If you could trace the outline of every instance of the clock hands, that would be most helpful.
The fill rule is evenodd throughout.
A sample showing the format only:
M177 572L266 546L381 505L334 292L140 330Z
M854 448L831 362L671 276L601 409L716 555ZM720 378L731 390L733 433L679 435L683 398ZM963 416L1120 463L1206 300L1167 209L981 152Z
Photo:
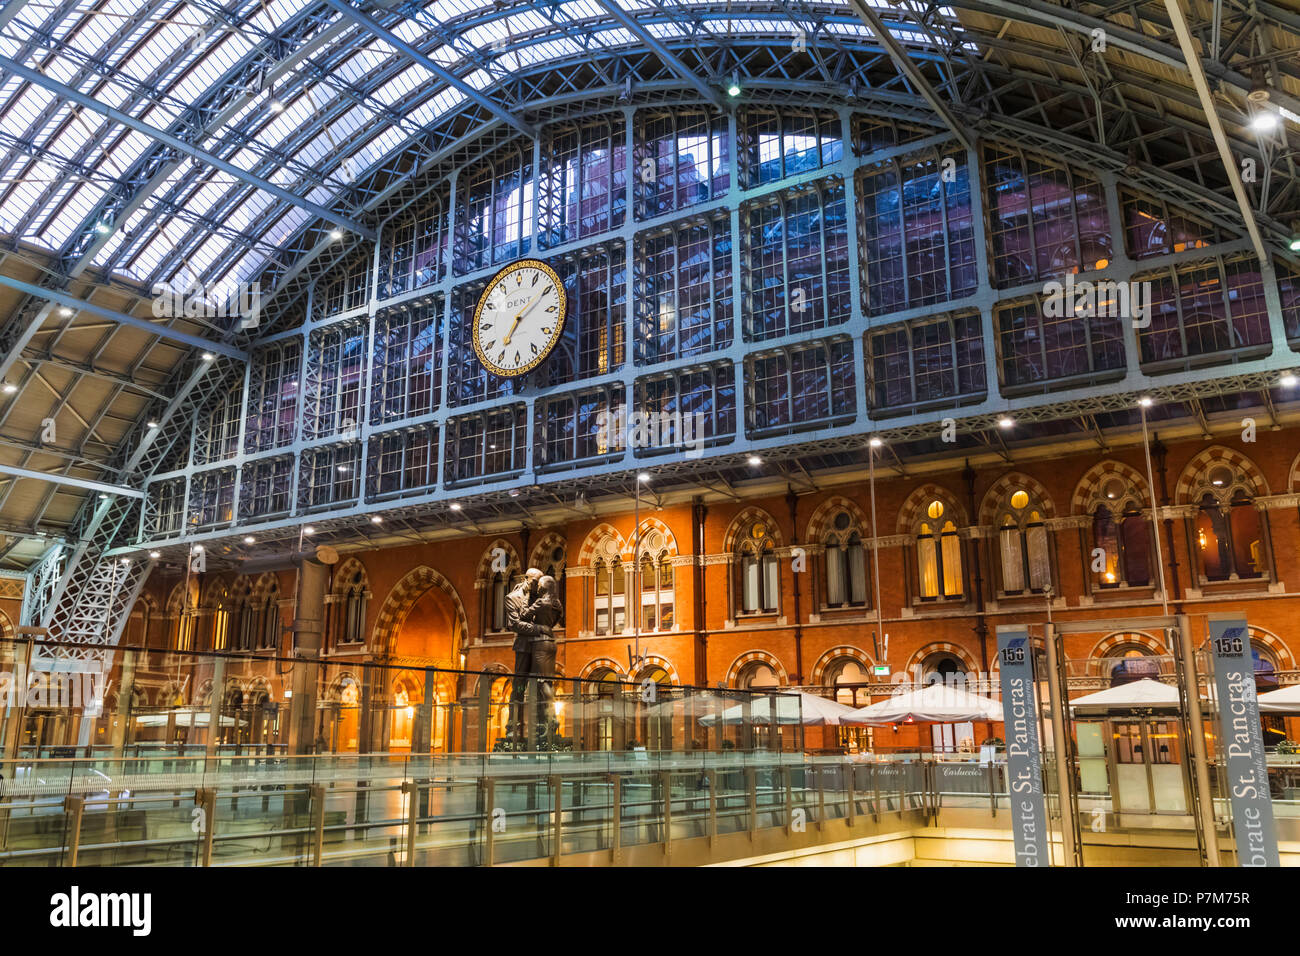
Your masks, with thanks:
M553 288L549 286L536 296L529 302L516 314L510 327L502 340L502 345L509 345L513 334L521 322L523 317Z

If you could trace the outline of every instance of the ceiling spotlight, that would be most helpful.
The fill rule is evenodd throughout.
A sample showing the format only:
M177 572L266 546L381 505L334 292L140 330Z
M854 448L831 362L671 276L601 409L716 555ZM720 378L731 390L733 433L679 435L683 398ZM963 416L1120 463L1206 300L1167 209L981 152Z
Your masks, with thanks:
M1289 242L1289 248L1291 251L1300 252L1300 234L1292 238Z
M149 558L156 560L161 557L161 553L155 550L149 552Z
M5 382L2 389L5 394L12 394L18 391L18 387L15 383Z
M201 356L202 361L207 362L212 362L215 358L215 354L208 352L204 352Z
M158 422L150 420L152 421L147 422L147 429L156 429L159 427Z
M280 99L273 97L268 102L269 109L274 113L280 113L284 111L285 107L284 103Z
M333 240L340 240L343 235L342 231L338 229L334 229L329 233L329 237Z
M1271 132L1277 128L1279 124L1279 119L1278 114L1270 110L1265 109L1259 111L1254 114L1250 121L1251 128L1257 132L1264 133Z
M344 465L338 465L336 470L340 473L347 473L349 470L348 466Z
M637 475L637 481L643 483L650 481L650 474L646 472L642 472Z
M741 88L737 74L733 72L730 78L727 88L727 95L733 98L739 96L741 92Z
M108 499L108 495L106 494L101 494L98 496L100 500L106 500Z
M1005 429L1011 428L1015 424L1014 419L1004 416L999 418L997 423L1000 428Z
M752 455L748 457L748 464L751 466L757 466L762 464L762 458L756 455Z
M255 543L256 539L252 536L245 536L242 541L247 545L251 545Z
M462 506L459 502L454 502L449 505L450 510L459 512L458 511L462 510Z
M383 519L380 515L373 515L370 519L371 523L376 524L382 523Z
M200 544L193 545L192 552L195 553L200 553L204 551L204 547Z
M1139 403L1140 407L1145 408L1150 408L1153 404L1153 400L1146 396L1144 396L1139 399Z
M121 564L125 566L131 564L131 558L127 557L123 557L120 561Z
M111 223L104 221L96 223L94 227L95 231L100 234L108 234L112 229Z
M316 532L313 526L305 526L303 529L303 533L306 535L312 535Z
M73 310L66 306L62 306L58 311L60 316L65 318L69 317L73 315Z
M1300 380L1294 373L1286 373L1280 378L1279 383L1283 388L1294 388Z
M869 446L872 448L877 448L882 447L883 443L881 439L877 437L872 437L869 441Z
M514 498L520 496L520 489L516 488L511 488L508 493L510 497Z

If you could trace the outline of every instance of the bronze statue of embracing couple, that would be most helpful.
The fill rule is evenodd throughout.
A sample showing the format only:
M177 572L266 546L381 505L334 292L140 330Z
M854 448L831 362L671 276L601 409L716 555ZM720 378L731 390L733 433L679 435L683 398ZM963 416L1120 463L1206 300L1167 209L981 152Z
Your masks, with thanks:
M554 712L554 684L556 653L554 629L562 616L563 610L556 578L529 567L523 578L507 596L505 602L506 627L515 634L513 645L515 656L507 731L513 750L554 750L558 724ZM526 740L524 707L529 680L536 680L537 707L533 742Z

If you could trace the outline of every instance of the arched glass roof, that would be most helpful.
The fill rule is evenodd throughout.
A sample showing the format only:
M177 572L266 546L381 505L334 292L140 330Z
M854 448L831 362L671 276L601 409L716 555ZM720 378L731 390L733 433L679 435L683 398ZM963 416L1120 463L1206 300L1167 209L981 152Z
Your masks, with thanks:
M58 3L17 1L4 7L0 55L39 74L33 79L6 68L0 99L0 232L54 253L71 269L90 267L144 284L229 283L255 275L288 237L318 215L295 199L348 214L356 211L355 181L432 125L464 108L476 93L502 87L512 76L564 61L593 60L656 42L686 44L778 36L793 45L814 32L825 42L873 40L871 28L846 5L803 6L798 18L783 4L732 5L575 0L553 3L445 0L424 4L283 1L234 3L97 0ZM111 110L174 136L287 193L281 196L127 126ZM921 30L894 25L897 37L920 48L932 42ZM520 116L530 105L499 98L501 109ZM70 101L63 88L82 93L105 108ZM635 33L619 21L630 14L642 27Z

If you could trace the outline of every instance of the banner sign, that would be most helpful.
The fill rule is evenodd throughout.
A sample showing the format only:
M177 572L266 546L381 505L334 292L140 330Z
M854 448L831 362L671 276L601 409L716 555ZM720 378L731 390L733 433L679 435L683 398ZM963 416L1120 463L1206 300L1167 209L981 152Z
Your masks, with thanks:
M1033 675L1032 658L1027 629L1019 624L997 627L997 645L1006 740L1008 787L1010 793L1016 866L1050 866L1049 831L1041 775L1041 754L1038 730L1038 713Z
M1280 866L1256 691L1254 667L1246 620L1230 616L1221 618L1211 615L1208 623L1214 666L1214 677L1221 729L1221 748L1224 753L1239 867Z

